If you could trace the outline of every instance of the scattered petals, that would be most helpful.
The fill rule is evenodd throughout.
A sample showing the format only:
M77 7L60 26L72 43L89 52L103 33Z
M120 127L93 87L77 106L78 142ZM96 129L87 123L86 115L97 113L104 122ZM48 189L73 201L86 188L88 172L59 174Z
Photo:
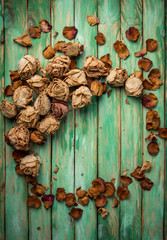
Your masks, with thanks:
M88 205L89 201L89 197L87 196L87 192L85 190L81 190L81 188L78 188L76 192L76 194L78 197L78 203L83 206L84 206Z
M146 118L146 129L149 130L153 130L151 129L155 130L159 129L160 123L160 117L157 111L153 110L149 110L147 113Z
M114 197L113 204L112 208L116 208L118 206L119 202L120 201L116 198L118 197Z
M129 55L129 51L126 45L121 41L117 40L113 45L114 48L118 54L118 57L124 59L125 60Z
M126 38L129 40L134 42L137 41L138 38L140 34L140 32L138 31L139 30L134 27L130 27L126 32Z
M157 155L159 151L159 146L157 142L152 142L148 144L147 148L150 155Z
M145 140L149 140L149 142L152 142L157 141L157 136L152 132L151 131L146 139L145 137Z
M160 73L159 69L155 68L151 70L148 76L148 77L150 80L156 78L160 78Z
M39 25L41 26L42 32L43 32L47 33L51 31L52 27L47 20L43 19L41 21L40 19Z
M103 196L109 197L113 196L115 192L115 187L113 183L111 182L106 182L105 185L105 190L103 194L105 195Z
M14 90L13 90L12 86L8 85L5 89L4 92L5 96L12 96L14 94Z
M142 102L143 106L145 106L147 108L154 108L157 104L158 98L152 93L148 93L150 94L144 94L142 97Z
M44 195L41 200L42 200L43 203L45 208L47 209L53 205L54 200L54 196L51 194L47 195Z
M146 48L143 48L143 49L139 51L134 53L135 56L138 57L143 57L147 52Z
M87 18L88 24L91 26L93 26L99 23L99 18L95 16L91 15L88 15Z
M125 187L119 186L117 190L117 195L121 201L122 200L127 199L130 193L130 191Z
M66 195L65 190L64 188L57 188L56 196L56 200L61 202L65 200L66 199Z
M20 168L20 163L15 166L15 170L18 175L24 175L24 173Z
M76 220L80 218L81 218L82 214L83 214L83 210L79 208L72 208L70 212L69 213L70 217L71 216Z
M78 30L74 27L76 26L66 26L65 28L64 26L63 32L63 36L69 40L75 39L76 35L78 32Z
M97 210L97 214L98 213L103 217L101 218L105 218L109 213L110 212L106 209L104 208L100 208Z
M123 186L127 187L128 185L132 183L133 180L129 177L127 176L121 176L120 181L121 182Z
M147 51L152 52L156 50L157 48L157 41L153 39L148 39L146 42L146 47Z
M148 178L144 178L144 179L140 181L140 186L141 184L142 189L150 191L154 183Z
M138 181L139 181L144 178L145 178L145 174L144 173L140 173L141 169L142 168L138 166L138 168L137 166L131 174L132 178L133 177Z
M39 208L41 206L41 202L39 198L35 196L28 196L27 205L28 207L32 207Z
M97 43L100 45L104 45L105 41L105 38L103 34L102 33L98 33L95 38Z
M29 27L29 33L32 38L38 38L39 39L41 35L41 28L40 27L36 25L37 26L33 26Z
M158 134L159 137L164 138L166 139L167 137L167 128L160 128Z
M75 205L76 201L76 199L75 194L71 193L67 193L66 196L65 203L66 201L66 206L70 207L74 205Z
M103 195L101 195L96 198L95 206L98 207L104 207L107 203L108 202L105 196Z
M149 72L149 70L152 66L152 61L146 58L143 58L138 61L138 66L142 69L147 72L148 70Z
M43 185L39 184L35 185L35 186L31 188L31 192L36 196L40 197L40 196L44 195L46 189Z
M26 33L18 37L13 39L13 41L14 41L20 45L27 47L30 47L32 45L30 35L29 35Z
M53 58L55 55L55 51L53 47L49 45L43 50L43 56L47 59Z
M36 130L32 131L34 132L31 132L30 136L30 140L34 143L36 143L40 145L41 145L45 144L46 140L46 137L40 132Z

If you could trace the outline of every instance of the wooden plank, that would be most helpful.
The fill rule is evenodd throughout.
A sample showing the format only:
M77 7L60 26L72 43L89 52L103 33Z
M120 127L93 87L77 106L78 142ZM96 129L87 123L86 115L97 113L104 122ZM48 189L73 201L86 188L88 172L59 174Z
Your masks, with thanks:
M4 240L5 238L5 194L5 159L4 148L5 144L4 139L4 118L0 111L0 150L1 148L0 155L0 199L0 239ZM1 41L0 54L1 58L0 59L0 80L1 78L0 85L0 90L1 88L0 95L0 102L4 97L3 90L2 90L4 86L4 41L4 17L3 19L4 11L4 3L2 0L0 3L0 43Z
M165 38L166 36L165 51L166 55L165 56L165 64L166 68L165 77L165 89L164 94L165 100L164 105L165 103L165 108L164 117L165 127L167 127L167 33L166 35L167 29L167 9L166 11L167 6L167 2L165 1L164 0L165 17ZM165 211L164 220L164 239L167 239L167 164L165 160L164 164L165 170L165 206L164 213ZM167 141L165 141L164 146L165 149L164 154L164 159L166 159L167 157Z
M26 199L27 201L27 185L23 178L17 175L15 171L15 163L12 157L12 148L6 144L6 186L5 209L5 226L6 234L5 239L28 239L28 221ZM18 62L25 53L26 55L26 47L21 47L17 44L13 42L13 38L17 37L26 32L26 1L19 1L10 0L6 0L5 3L4 15L5 29L5 86L10 85L9 70L16 70ZM14 124L14 123L7 119L5 121L5 131L9 130ZM8 99L12 101L12 97L8 97Z
M100 177L104 178L104 180L109 181L113 178L116 178L116 182L115 186L117 187L119 183L120 167L120 88L112 88L112 92L109 98L107 94L100 97L99 101L98 120L99 118L98 131L98 173ZM98 31L103 33L106 39L105 45L101 46L98 45L98 56L99 58L104 55L109 53L112 60L112 67L119 67L119 59L113 47L113 43L120 38L120 1L108 0L105 1L101 0L98 3L98 15L101 24L98 25ZM105 220L99 215L98 218L98 239L119 239L119 208L112 208L113 198L108 198L108 203L105 208L109 210L110 214Z
M125 89L121 89L121 133L122 137L121 144L121 175L124 169L129 169L128 176L132 172L134 168L142 165L142 106L140 98L130 97L126 97ZM134 57L134 53L142 48L142 0L135 1L131 0L127 1L123 0L121 3L121 36L124 42L127 46L130 52L130 56L125 60L121 60L121 67L126 68L129 75L138 69L138 58ZM120 239L141 239L141 188L138 182L133 179L133 183L129 185L129 189L131 193L129 199L121 202L120 223ZM136 27L140 32L140 36L137 42L132 42L127 39L125 35L125 31L132 26ZM124 103L128 98L129 104Z
M67 193L70 192L74 193L74 131L74 112L71 110L68 115L65 119L61 120L61 124L60 129L53 137L52 142L52 171L56 170L56 165L60 166L59 167L59 172L55 175L58 179L57 181L53 180L53 193L56 193L56 189L59 187L64 187ZM51 10L52 21L53 29L53 35L56 31L59 33L55 41L52 37L52 41L53 45L58 41L63 40L67 42L69 41L63 37L62 32L65 26L73 26L73 22L74 18L73 17L74 13L73 8L73 0L60 0L58 1L52 1ZM68 214L70 212L70 208L66 207L64 203L55 202L52 209L52 239L74 239L74 222Z
M91 185L92 180L97 177L97 101L94 96L92 99L92 104L79 110L76 110L76 117L75 140L75 189L80 187L86 191ZM75 3L75 25L78 30L77 38L80 43L84 44L85 48L84 54L81 55L78 60L78 67L81 68L83 67L86 56L90 55L97 56L97 47L96 42L94 38L97 33L97 26L92 27L88 25L87 19L87 15L97 15L97 1L93 0L76 0ZM94 201L89 201L88 207L83 207L79 205L84 211L82 217L77 223L76 221L75 234L76 239L97 239L97 215L96 210L94 206Z
M143 218L142 227L143 231L142 238L145 239L163 239L163 228L164 206L164 140L158 137L158 142L160 149L158 155L154 157L150 155L147 150L147 144L149 143L144 141L144 160L150 161L153 164L151 172L147 174L148 178L149 178L154 182L154 186L150 192L143 191ZM151 0L144 0L143 5L143 43L145 46L145 41L150 38L156 39L158 43L158 47L156 51L152 53L148 52L147 54L147 58L151 59L153 63L153 68L159 68L161 75L160 79L164 82L165 66L165 37L164 30L165 32L164 13L164 0L158 0L157 1ZM164 127L164 90L165 84L163 84L160 89L153 93L158 97L158 104L154 109L159 113L161 120L161 127ZM143 108L143 125L144 133L143 138L147 137L149 133L146 129L146 117L147 109ZM145 78L147 78L148 73L144 73Z
M42 208L39 209L29 208L29 239L51 239L51 207L47 211L42 203ZM51 136L48 136L46 144L42 146L33 145L33 150L40 156L42 163L38 178L37 178L39 183L49 187L49 189L45 194L51 193L51 188L50 184L51 178ZM28 0L28 28L31 26L39 25L39 21L42 19L46 19L49 23L51 21L50 16L50 1L40 0ZM48 44L50 46L50 33L42 33L40 39L35 39L31 38L32 42L32 47L28 48L28 54L32 55L38 58L44 68L47 65L48 61L43 57L42 52ZM40 232L36 227L41 227ZM30 183L29 190L30 190L32 186ZM31 194L31 191L28 192Z

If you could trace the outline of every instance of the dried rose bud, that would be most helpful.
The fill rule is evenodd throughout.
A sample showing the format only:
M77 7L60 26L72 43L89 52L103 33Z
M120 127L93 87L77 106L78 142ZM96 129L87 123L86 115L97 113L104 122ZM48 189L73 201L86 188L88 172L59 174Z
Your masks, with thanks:
M26 105L30 103L32 100L33 102L33 90L26 86L22 86L18 87L15 91L13 96L13 100L17 107L21 108L26 107Z
M18 126L17 127L13 127L7 132L6 137L7 140L9 144L13 146L13 148L17 149L18 150L22 150L26 151L29 150L29 142L30 134L28 129L24 127Z
M89 104L91 104L91 99L92 95L91 92L88 87L84 86L81 86L72 93L72 107L76 109L79 108L81 108Z
M22 126L29 128L34 128L36 124L39 119L39 117L38 110L34 109L35 108L31 106L27 106L26 108L21 110L17 117L17 123L21 125Z
M21 159L20 164L20 170L24 172L25 175L30 175L34 177L38 175L38 172L40 168L41 162L40 158L39 156L34 154L29 154L31 155L26 155L25 157Z
M141 96L143 89L142 81L133 74L132 73L128 79L127 79L125 83L126 95L129 96L133 96L137 97Z
M62 78L65 73L69 70L69 68L71 61L69 57L65 56L57 56L52 59L51 59L49 63L46 67L46 71L48 75L52 78L59 77L57 78Z
M26 80L29 86L38 94L42 92L46 89L50 82L51 81L47 78L45 78L41 76L36 74L37 75L35 75L29 79L27 80Z
M17 112L17 108L15 104L10 102L5 99L3 99L0 105L0 109L3 115L8 118L12 118L16 116L18 111Z
M41 132L47 134L45 135L53 134L59 129L60 125L60 121L57 119L56 119L54 115L48 114L50 115L48 115L43 119L39 122L38 122L36 126L37 130L39 130Z
M61 119L65 117L68 113L69 109L67 103L61 101L55 100L53 100L52 105L52 112L57 119Z
M126 70L127 69L121 68L116 68L118 67L111 69L109 73L109 74L106 79L109 85L110 83L110 85L115 87L124 86L124 83L127 78L128 78L128 74Z
M84 49L84 46L80 43L78 41L78 43L74 41L75 42L70 42L66 43L65 41L58 41L54 46L55 51L59 51L63 53L67 56L71 57L72 56L77 56L83 53Z
M46 140L46 138L43 134L36 130L34 130L30 135L30 139L33 143L37 143L37 144L41 145L45 144Z
M43 116L45 115L50 111L51 105L50 99L48 97L45 93L41 93L37 98L34 104L34 107L37 111L38 109L38 114Z
M67 77L63 80L69 87L71 87L83 85L87 85L86 75L85 74L83 70L79 69L74 69L70 71L67 73L63 75Z
M92 94L95 96L101 96L103 94L104 90L104 85L101 83L97 81L92 81L90 91L91 89Z
M43 50L43 56L47 59L53 58L55 55L55 51L53 47L49 45Z
M96 78L104 76L107 76L108 74L108 70L105 66L105 63L98 59L97 57L93 56L90 56L86 57L86 60L84 66L84 70L85 70L88 77L92 78Z
M47 92L49 96L58 100L63 101L67 101L69 96L69 88L66 83L61 80L55 78L54 77L53 82L50 83L47 89Z

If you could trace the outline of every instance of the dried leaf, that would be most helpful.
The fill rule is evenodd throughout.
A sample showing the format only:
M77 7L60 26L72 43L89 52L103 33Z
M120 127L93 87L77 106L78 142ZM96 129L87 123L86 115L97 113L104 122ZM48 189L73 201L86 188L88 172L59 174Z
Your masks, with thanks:
M17 70L14 71L10 70L10 76L11 82L17 81L20 80L20 77Z
M144 179L140 181L140 186L141 184L142 189L150 191L154 183L148 178L144 178Z
M159 137L164 138L166 139L167 137L167 128L159 128L158 135Z
M159 146L157 142L153 142L149 143L147 147L148 151L150 154L151 155L157 155L159 151Z
M149 110L147 113L146 118L146 129L149 130L153 130L151 129L155 130L159 129L160 123L160 117L157 111L153 110Z
M103 217L101 218L105 218L109 213L110 212L106 209L104 208L100 208L97 210L97 214L98 213Z
M156 50L157 48L157 41L153 39L148 39L146 42L146 47L147 51L152 52Z
M118 206L119 202L120 201L116 198L118 197L114 197L113 204L112 208L116 208Z
M103 33L98 33L95 38L97 43L100 45L104 45L105 41L105 37L104 37Z
M133 180L129 177L127 176L121 176L120 181L121 182L123 186L127 187L128 185L132 183Z
M33 26L29 27L29 33L32 38L38 38L39 39L41 35L41 28L40 27L36 25L37 26Z
M37 143L37 144L41 145L45 144L46 140L46 137L40 132L36 130L34 130L30 135L30 139L33 143Z
M147 108L154 108L157 104L158 98L152 93L148 93L150 94L144 94L142 97L142 102L143 106L145 106Z
M59 201L64 201L66 199L66 195L65 190L64 188L57 188L56 196L56 200Z
M148 161L145 161L142 166L139 174L141 174L145 172L149 172L151 169L152 163Z
M14 90L13 90L12 86L8 85L8 87L7 85L4 91L5 96L12 96L14 94Z
M45 194L45 192L46 188L40 184L39 184L35 185L35 186L31 188L31 191L34 195L39 197Z
M124 59L125 60L129 55L129 51L127 47L123 42L122 44L122 41L117 40L113 45L114 48L118 54L118 57Z
M147 52L146 48L143 48L143 49L139 51L134 53L135 56L138 57L143 57Z
M126 187L118 186L117 193L117 195L121 201L122 200L127 199L130 193L130 192Z
M144 178L145 178L145 174L143 173L140 174L141 168L142 167L137 166L139 167L136 167L132 173L130 175L136 179L138 181L139 181Z
M138 31L139 30L134 27L130 27L125 33L126 33L126 38L129 40L134 42L137 41L138 38L140 34L140 32Z
M47 20L43 19L41 21L40 19L39 25L41 26L42 32L43 32L47 33L51 31L52 27Z
M138 66L142 69L147 72L148 70L149 72L149 70L152 66L152 61L146 58L143 58L138 61Z
M35 196L28 196L27 205L28 207L32 207L39 208L41 206L41 202L39 198Z
M153 132L150 132L147 138L145 138L145 140L149 140L149 142L152 142L157 141L157 137L156 136Z
M18 37L13 39L13 41L14 41L20 45L27 47L30 47L32 45L30 35L29 35L26 33Z
M53 58L55 55L55 51L53 47L49 45L43 50L43 56L47 59Z
M109 197L113 196L115 192L115 187L113 183L111 182L106 182L105 185L105 191L103 192L104 196Z
M65 28L64 26L63 32L63 36L69 40L75 39L76 35L78 32L78 30L74 27L76 26L66 26Z
M71 193L67 193L66 196L65 203L66 201L66 206L70 207L74 205L75 205L76 201L76 199L75 194Z
M79 208L72 208L70 212L69 211L69 215L73 217L75 220L79 219L82 215L83 214L83 210Z
M155 68L151 70L148 76L149 79L151 80L155 78L160 78L160 73L159 69Z
M104 207L107 203L108 202L105 196L103 195L101 195L97 197L95 202L95 206L98 207Z
M99 23L99 18L95 16L91 15L87 15L87 20L89 25L92 26L93 26Z
M12 152L12 156L14 160L18 163L20 163L20 160L28 154L24 151L22 150L15 150Z
M41 200L42 200L43 203L45 208L47 209L53 205L54 199L54 195L50 194L48 195L44 195Z

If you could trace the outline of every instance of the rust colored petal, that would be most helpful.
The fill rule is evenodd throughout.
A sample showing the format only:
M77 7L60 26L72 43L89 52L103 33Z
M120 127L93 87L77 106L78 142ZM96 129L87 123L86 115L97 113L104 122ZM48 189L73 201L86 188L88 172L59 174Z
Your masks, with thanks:
M153 39L148 39L146 42L146 47L147 51L152 52L156 50L157 48L157 41Z
M77 67L77 63L75 59L76 58L70 58L71 62L69 67L72 71L72 69L76 69Z
M88 24L91 26L93 26L99 23L99 18L95 16L91 15L88 15L87 18Z
M157 142L153 142L149 143L147 147L148 151L150 154L151 155L157 155L159 151L159 146Z
M98 207L104 207L107 203L108 202L105 196L103 195L101 195L96 198L95 206Z
M147 72L148 70L149 72L149 70L152 66L152 61L146 58L143 58L138 61L138 66L142 69Z
M144 179L140 181L140 186L141 184L142 189L150 191L152 187L154 184L149 178L144 178Z
M97 81L92 81L90 91L91 89L92 94L95 96L101 96L102 95L104 91L104 87L103 84Z
M128 185L132 183L133 180L131 180L133 179L127 176L121 176L120 182L121 182L123 186L127 187Z
M151 70L148 76L148 77L150 80L156 78L160 78L160 73L159 69L155 68Z
M140 34L140 32L138 31L139 30L134 27L130 27L126 32L126 38L129 40L134 42L137 41L138 38Z
M112 62L109 57L109 54L107 54L103 56L100 58L101 61L105 63L105 67L110 70L112 65Z
M52 27L47 20L43 19L41 21L40 19L39 25L41 26L42 32L43 32L47 33L51 31Z
M98 178L93 180L92 182L92 186L96 188L97 188L97 191L98 189L101 193L105 191L105 181L101 178L100 177Z
M80 218L81 218L82 214L83 214L83 210L79 208L72 208L70 212L69 213L70 217L71 216L76 220Z
M27 175L25 178L27 183L29 183L33 185L37 185L37 178L35 177L30 176L32 175Z
M30 135L30 139L33 143L37 143L37 144L41 145L45 144L46 140L46 137L40 132L36 130L34 130Z
M160 128L158 134L159 137L164 138L166 139L167 137L167 128Z
M24 173L20 168L20 164L18 164L15 166L15 170L18 175L24 175Z
M39 184L35 185L35 186L31 188L31 191L34 195L39 197L45 194L45 192L46 188L42 185L40 184Z
M155 130L159 129L160 123L160 117L157 111L153 110L149 110L147 113L146 118L146 129L149 130L153 130L151 129Z
M143 49L139 51L134 53L135 56L138 57L143 57L147 52L146 48L143 48Z
M39 39L41 35L41 28L40 27L36 25L37 26L33 26L29 27L29 33L32 38L38 38Z
M41 206L41 202L39 198L35 196L28 196L27 205L28 207L32 207L39 208Z
M64 26L63 32L63 36L69 40L75 39L76 35L78 32L78 30L74 27L76 26L66 26L65 28Z
M151 169L152 163L148 161L145 161L142 166L141 171L140 169L140 174L144 173L145 172L149 172Z
M14 82L13 81L12 86L13 90L15 90L19 87L22 86L23 82L22 80L19 80Z
M149 140L149 142L152 142L157 141L157 136L152 132L151 131L146 139L145 137L145 140Z
M60 201L64 201L66 199L66 195L65 190L64 188L57 188L56 196L56 200L62 202Z
M43 56L47 59L53 58L55 55L55 51L53 47L49 45L43 50Z
M153 85L152 84L151 90L156 91L159 87L160 89L160 87L163 83L160 79L156 78L152 78L154 79L151 79L151 81Z
M30 47L32 45L30 35L29 35L26 33L18 37L13 39L13 41L14 41L20 45L27 47Z
M45 208L47 209L53 205L54 199L54 195L50 194L48 195L44 195L41 200L42 200L43 203Z
M105 41L105 37L104 37L103 33L98 33L95 38L97 43L100 45L104 45Z
M113 196L115 192L115 187L113 183L111 182L106 182L105 185L105 190L103 194L105 195L103 196L109 197Z
M98 213L103 217L101 218L105 218L109 213L110 212L106 209L104 208L100 208L97 210L97 214Z
M117 195L121 201L122 200L127 199L130 193L130 192L126 187L118 186L117 193Z
M5 89L4 92L5 96L12 96L14 94L14 90L13 90L12 86L8 85Z
M58 165L54 171L54 172L56 175L59 170L59 168Z
M118 206L119 202L120 201L116 198L118 197L114 197L113 204L112 208L116 208Z
M76 190L76 194L78 197L78 203L83 206L84 206L88 205L89 201L89 197L87 195L87 191L83 190L81 190L81 187Z
M25 157L27 154L25 151L21 150L15 150L12 152L12 156L14 160L18 163L20 162L21 158Z
M83 190L81 190L81 187L76 190L76 195L79 197L77 198L82 198L86 195L87 191Z
M75 194L71 193L67 193L66 196L65 203L66 201L66 206L70 207L74 205L75 205L76 201L76 199Z
M149 79L145 79L143 82L143 85L144 89L149 90L151 90L153 85L153 84Z
M17 70L14 71L10 70L10 76L11 82L17 81L20 80L20 77Z
M148 93L150 94L144 94L142 97L142 102L143 106L145 106L147 108L154 108L157 104L158 98L152 93Z
M113 45L114 48L118 54L118 57L124 59L125 60L129 55L129 51L126 45L121 41L117 40Z
M139 166L134 169L134 170L130 175L136 179L138 181L139 181L144 178L145 178L145 174L140 172L141 170L141 166L140 168Z

